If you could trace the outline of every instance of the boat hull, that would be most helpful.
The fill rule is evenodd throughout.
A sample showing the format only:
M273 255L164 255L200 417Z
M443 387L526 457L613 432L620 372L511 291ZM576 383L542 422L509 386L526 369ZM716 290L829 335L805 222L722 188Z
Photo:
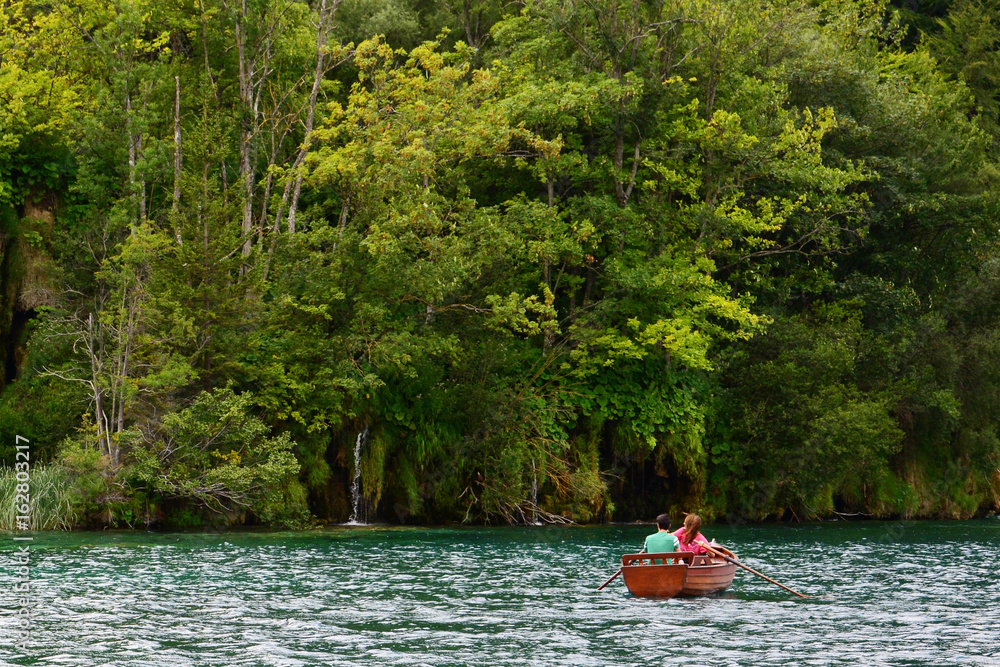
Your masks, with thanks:
M634 595L640 597L667 598L675 597L684 589L687 577L688 564L692 559L690 554L671 553L669 554L655 554L655 558L647 554L631 554L622 557L622 576L629 591ZM674 556L678 559L675 563Z
M685 583L681 591L677 595L681 597L695 597L712 595L725 591L732 583L737 569L735 565L722 559L700 556L695 558L693 564L688 568Z
M660 598L709 596L725 591L734 581L737 565L723 558L709 555L696 555L690 552L672 552L661 554L630 554L622 557L622 575L628 590L635 596ZM732 559L736 559L736 555L723 547L717 545L712 547Z

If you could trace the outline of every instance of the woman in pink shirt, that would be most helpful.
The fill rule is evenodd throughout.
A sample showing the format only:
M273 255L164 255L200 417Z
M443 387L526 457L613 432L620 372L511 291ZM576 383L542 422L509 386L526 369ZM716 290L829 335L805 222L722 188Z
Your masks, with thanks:
M673 535L678 539L681 551L693 552L699 555L703 555L708 553L702 545L709 545L708 541L700 532L702 521L699 515L693 514L688 514L685 518L683 527L674 532Z

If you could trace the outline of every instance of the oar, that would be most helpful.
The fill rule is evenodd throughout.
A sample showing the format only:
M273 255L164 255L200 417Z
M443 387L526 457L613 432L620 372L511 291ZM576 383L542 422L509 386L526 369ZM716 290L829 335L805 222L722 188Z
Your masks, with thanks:
M731 558L725 554L714 549L702 543L701 544L708 552L750 572L755 575L764 579L771 583L776 585L787 591L791 592L801 598L808 598L809 596L802 594L782 584Z
M598 591L602 590L616 578L620 575L622 571L622 567L620 567L612 576L597 589ZM645 552L645 546L643 546L642 550L639 552L640 554Z

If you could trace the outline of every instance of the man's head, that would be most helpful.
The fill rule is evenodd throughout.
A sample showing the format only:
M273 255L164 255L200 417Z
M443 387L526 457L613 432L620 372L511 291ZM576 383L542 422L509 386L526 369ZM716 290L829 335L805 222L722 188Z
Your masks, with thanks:
M666 531L670 529L671 525L671 520L669 514L665 513L657 516L656 521L659 529Z

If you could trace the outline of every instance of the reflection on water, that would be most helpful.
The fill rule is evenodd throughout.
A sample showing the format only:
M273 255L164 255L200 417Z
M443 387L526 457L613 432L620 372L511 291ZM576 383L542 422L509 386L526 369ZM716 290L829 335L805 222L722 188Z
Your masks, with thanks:
M481 529L340 528L307 533L152 534L144 533L39 534L32 546L32 581L41 586L31 653L26 657L13 650L12 539L1 533L0 590L7 592L0 624L0 664L179 666L381 664L446 665L634 665L694 663L706 665L1000 665L1000 523L993 521L955 523L867 523L750 527L711 527L705 532L737 551L746 564L804 593L825 597L802 600L740 569L730 591L710 599L653 600L630 597L619 578L601 593L594 590L618 567L620 554L636 551L649 527Z

